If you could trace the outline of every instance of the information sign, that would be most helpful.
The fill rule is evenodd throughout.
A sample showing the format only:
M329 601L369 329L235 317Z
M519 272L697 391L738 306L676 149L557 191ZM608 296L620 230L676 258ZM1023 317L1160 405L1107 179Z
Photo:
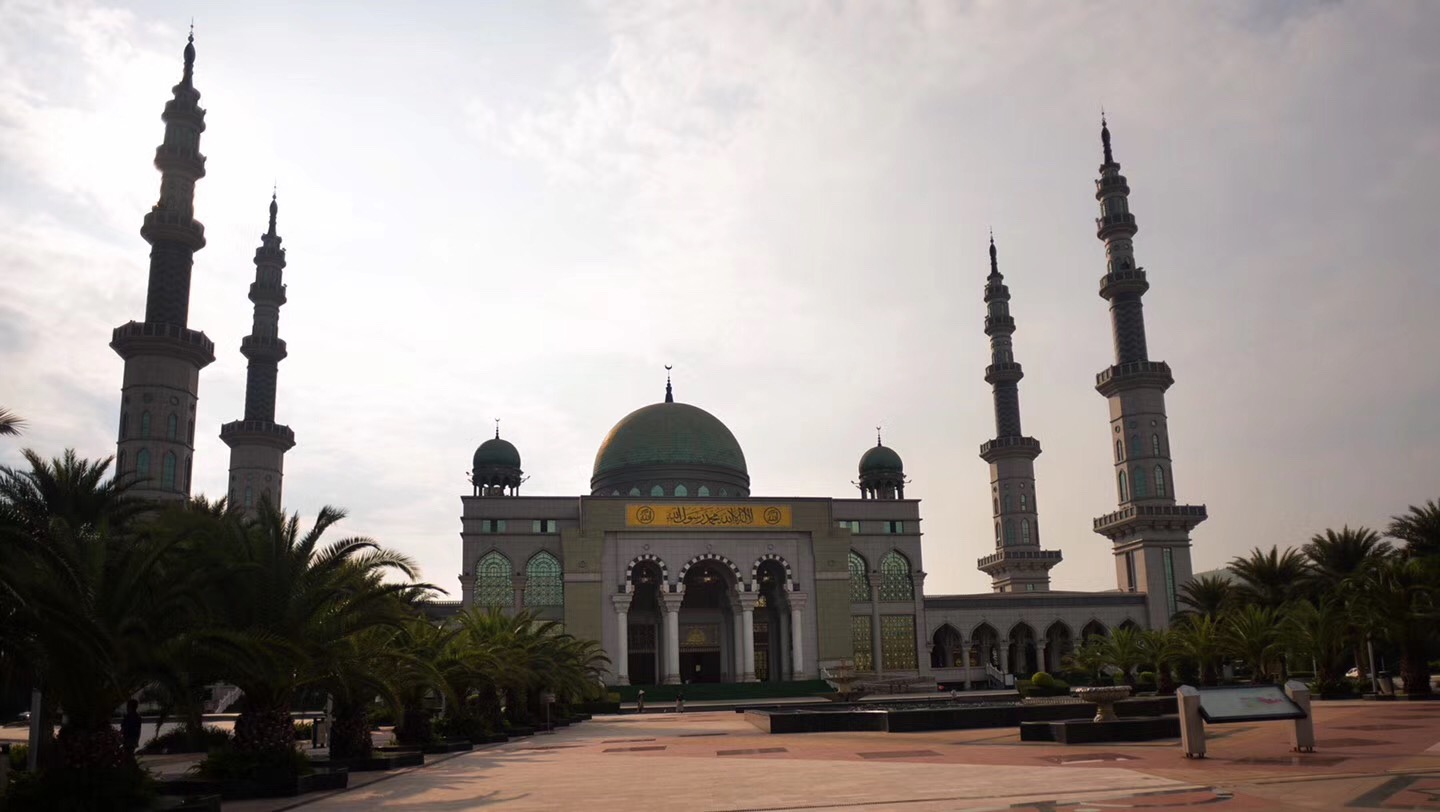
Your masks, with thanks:
M1307 718L1306 712L1286 694L1282 686L1275 685L1199 688L1200 713L1205 722L1214 723L1271 721Z

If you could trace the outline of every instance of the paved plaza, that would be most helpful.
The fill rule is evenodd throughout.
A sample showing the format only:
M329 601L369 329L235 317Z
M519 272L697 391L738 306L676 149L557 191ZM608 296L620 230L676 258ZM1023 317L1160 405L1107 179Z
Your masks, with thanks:
M1074 812L1127 809L1286 810L1383 809L1440 809L1440 704L1353 702L1316 704L1317 753L1290 755L1285 723L1211 726L1209 759L1186 761L1175 742L1068 746L1019 742L1015 729L1000 729L904 734L868 733L763 735L731 711L598 718L569 729L430 761L426 767L386 774L356 773L349 790L331 795L226 804L225 809L273 812L284 809L566 810L572 809L677 810L1011 810Z

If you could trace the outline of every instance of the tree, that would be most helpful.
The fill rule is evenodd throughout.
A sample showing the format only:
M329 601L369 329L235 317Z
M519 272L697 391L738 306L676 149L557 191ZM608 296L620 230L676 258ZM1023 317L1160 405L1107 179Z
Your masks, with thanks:
M1181 616L1200 616L1213 618L1217 617L1230 606L1234 599L1235 588L1226 577L1219 575L1202 575L1185 582L1180 588L1177 596L1178 602L1186 606L1177 614Z
M1121 671L1126 684L1133 686L1135 682L1135 670L1147 661L1142 641L1142 631L1123 625L1113 630L1103 643L1103 651L1108 663Z
M25 420L9 410L4 408L0 408L0 436L18 436L22 431L25 425Z
M1440 502L1431 500L1420 506L1410 506L1408 514L1393 517L1386 531L1389 536L1405 542L1404 554L1413 558L1440 558Z
M1063 668L1082 674L1089 679L1092 684L1100 684L1105 667L1110 664L1110 656L1106 649L1106 639L1098 635L1093 635L1070 654L1065 656L1062 661Z
M1353 640L1352 629L1345 606L1341 599L1331 595L1322 598L1317 605L1308 601L1298 601L1290 606L1281 622L1280 633L1281 642L1300 657L1310 659L1315 665L1315 681L1321 690L1333 690L1344 671L1343 664L1347 647Z
M1299 595L1308 574L1308 562L1298 550L1290 549L1281 552L1274 545L1268 553L1256 548L1247 556L1233 558L1228 567L1238 579L1237 596L1246 603L1253 603L1268 609L1277 610Z
M1173 677L1173 667L1183 656L1184 650L1178 633L1172 629L1159 630L1151 629L1140 633L1138 646L1142 659L1142 665L1150 666L1157 675L1157 692L1162 696L1172 694L1176 687Z
M1195 665L1200 673L1201 683L1204 687L1217 685L1218 664L1225 651L1221 634L1221 627L1215 618L1206 616L1191 616L1186 618L1176 627L1181 647L1184 653Z
M1344 602L1351 593L1350 585L1364 573L1393 554L1393 548L1376 533L1363 527L1352 530L1346 525L1339 533L1329 528L1321 534L1315 534L1302 550L1310 563L1309 593L1311 606L1318 606L1327 600L1341 601L1337 611L1344 614ZM1355 663L1363 673L1369 664L1361 654L1364 649L1364 631L1354 624L1346 623L1342 625L1352 651ZM1306 625L1319 622L1318 618L1307 612L1302 617ZM1320 676L1321 658L1316 657L1317 680ZM1320 629L1311 627L1308 634L1318 634ZM1305 647L1313 649L1316 643L1312 639ZM1292 628L1290 635L1298 633Z
M1421 558L1391 558L1365 572L1355 585L1350 610L1363 628L1376 637L1400 649L1401 675L1408 694L1430 695L1427 651L1436 636L1440 615L1435 596L1440 593L1440 568L1432 560Z
M1257 605L1247 605L1227 613L1221 619L1221 640L1223 649L1230 654L1245 661L1252 668L1252 682L1257 684L1269 681L1271 660L1279 654L1279 640L1278 623L1280 614L1277 610Z

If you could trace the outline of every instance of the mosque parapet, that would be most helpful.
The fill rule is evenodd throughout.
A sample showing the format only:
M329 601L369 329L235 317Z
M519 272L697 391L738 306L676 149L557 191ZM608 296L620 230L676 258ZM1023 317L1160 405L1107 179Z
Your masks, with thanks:
M110 345L121 357L126 359L143 354L159 354L180 357L193 360L197 363L208 364L215 360L213 342L202 332L178 325L161 322L130 322L113 329Z
M1188 530L1202 522L1208 517L1206 506L1202 505L1133 505L1094 519L1094 532L1107 536L1134 524L1143 523L1149 526L1167 525Z
M1174 383L1172 374L1168 364L1162 361L1140 360L1111 366L1096 375L1096 389L1103 395L1108 397L1122 390L1145 385L1156 386L1166 391Z

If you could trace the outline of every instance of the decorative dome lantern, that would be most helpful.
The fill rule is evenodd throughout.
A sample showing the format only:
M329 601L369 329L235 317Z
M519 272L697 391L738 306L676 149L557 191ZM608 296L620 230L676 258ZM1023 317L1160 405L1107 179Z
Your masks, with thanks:
M473 458L473 467L470 475L475 496L515 496L524 479L519 452L512 443L499 438L498 419L494 438L487 440L478 447Z
M903 463L897 452L883 445L877 427L877 444L863 454L859 463L859 485L863 499L904 499L904 486L906 481L903 470Z

